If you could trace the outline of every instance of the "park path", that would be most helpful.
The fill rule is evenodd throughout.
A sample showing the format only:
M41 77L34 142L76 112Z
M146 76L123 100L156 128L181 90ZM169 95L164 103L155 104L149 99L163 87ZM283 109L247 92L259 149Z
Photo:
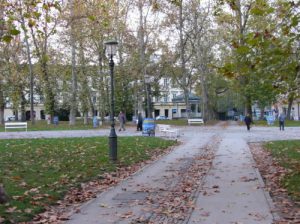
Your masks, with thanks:
M0 139L11 139L32 138L56 138L77 137L91 137L104 136L108 136L110 132L110 128L104 128L102 129L78 130L69 130L53 131L55 130L49 131L30 131L26 132L22 131L4 132L0 132ZM128 127L126 131L117 132L118 137L119 136L135 136L140 135L140 132L136 132L134 127Z
M182 144L174 148L172 152L144 168L117 186L99 194L97 198L83 205L78 213L72 215L67 223L71 224L88 223L116 223L120 224L131 223L200 223L217 224L236 223L250 224L254 223L263 224L272 223L277 215L272 213L273 205L268 193L264 189L263 182L252 157L247 142L254 142L284 139L299 139L300 128L287 128L285 132L280 132L276 127L255 127L248 133L243 126L231 125L227 127L221 125L212 127L187 127L181 128L181 138ZM200 156L206 154L208 149L214 152L214 158L209 169L199 174L198 179L194 175L192 180L196 186L194 193L188 195L194 204L194 209L179 208L186 213L181 217L169 215L174 210L182 205L178 201L182 195L178 194L171 201L169 195L174 193L183 180L187 182L189 175L195 174L190 172L191 168L196 164L207 159ZM163 212L158 209L167 204L172 209ZM196 167L203 169L201 165Z

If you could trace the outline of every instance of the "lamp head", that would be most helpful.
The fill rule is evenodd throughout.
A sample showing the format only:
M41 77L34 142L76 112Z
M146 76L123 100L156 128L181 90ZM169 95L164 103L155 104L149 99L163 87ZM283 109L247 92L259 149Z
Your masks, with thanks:
M113 40L109 41L107 41L105 42L106 50L106 54L110 57L114 56L115 54L116 56L116 53L118 42Z

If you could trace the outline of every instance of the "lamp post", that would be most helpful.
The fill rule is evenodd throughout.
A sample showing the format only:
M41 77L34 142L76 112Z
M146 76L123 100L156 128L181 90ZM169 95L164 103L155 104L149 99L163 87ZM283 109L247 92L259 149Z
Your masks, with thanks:
M147 104L147 116L148 118L152 118L151 105L150 90L151 77L149 75L145 75L146 90Z
M109 137L109 155L111 160L116 161L117 159L117 136L115 130L115 119L114 121L115 113L115 108L114 89L114 64L113 57L116 53L116 50L118 42L116 41L107 41L106 43L105 41L106 48L106 52L109 58L109 62L111 81L110 79L111 87L111 102L110 115L111 127Z

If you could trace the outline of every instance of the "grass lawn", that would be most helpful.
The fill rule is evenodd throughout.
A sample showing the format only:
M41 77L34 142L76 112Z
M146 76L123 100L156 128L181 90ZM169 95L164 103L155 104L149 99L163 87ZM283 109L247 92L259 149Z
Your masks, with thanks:
M271 151L272 155L279 161L280 165L288 169L289 171L289 175L284 178L282 183L285 188L286 188L293 199L300 202L300 140L290 140L288 141L278 141L270 142L265 144L264 147Z
M59 121L58 125L51 124L47 124L47 121L43 120L38 120L33 126L30 121L27 121L28 125L28 131L33 131L54 130L81 130L96 129L107 128L111 125L109 121L104 122L103 125L97 128L93 128L93 124L91 119L88 124L84 124L82 120L77 120L75 125L74 126L70 126L68 121ZM155 123L158 124L167 124L179 126L183 126L188 125L187 120L185 119L175 119L171 120L156 120ZM217 123L219 121L213 120L206 122L205 125L213 125ZM135 126L137 125L130 121L126 122L126 126ZM5 130L4 125L0 125L0 132L4 132ZM23 130L21 129L10 129L9 132L18 131ZM118 121L115 126L118 127ZM299 125L300 127L300 123L299 121Z
M28 125L28 131L32 131L51 130L83 130L94 129L92 121L88 122L90 123L86 125L83 123L83 120L77 120L75 125L74 126L70 126L69 123L69 121L60 121L58 125L51 124L47 124L47 121L43 120L38 120L33 126L30 121L27 121ZM107 123L105 123L97 129L101 128L106 127L110 124ZM0 131L5 131L4 126L5 125L0 125ZM10 131L19 131L22 129L10 129L12 130L7 130Z
M286 120L285 122L285 126L288 127L296 127L300 126L300 121L290 120ZM254 125L261 126L270 126L268 125L266 120L256 120L258 121L254 121ZM277 119L274 123L275 124L269 127L279 127L279 123Z
M57 200L61 199L68 189L73 186L76 186L83 182L97 178L103 173L115 171L118 167L131 165L141 161L149 159L152 153L158 150L162 152L171 145L175 144L175 141L149 137L118 137L118 164L111 163L108 157L108 142L107 137L94 137L92 138L75 138L53 139L36 139L0 140L0 183L3 183L10 198L9 204L0 205L0 220L4 218L8 224L10 221L16 223L29 220L36 214L43 211L44 207L50 204L54 204Z

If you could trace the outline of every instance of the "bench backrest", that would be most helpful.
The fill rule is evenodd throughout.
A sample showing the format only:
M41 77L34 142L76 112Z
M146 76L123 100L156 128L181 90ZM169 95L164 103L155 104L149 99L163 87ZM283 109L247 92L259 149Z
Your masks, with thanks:
M189 119L187 120L192 122L193 121L200 122L198 121L203 121L203 119Z
M5 123L5 126L8 127L19 127L19 126L23 127L27 127L27 122L8 122L10 123Z
M188 119L188 123L204 123L204 120L202 119Z
M163 130L171 128L170 127L170 125L161 124L157 124L158 131L159 130Z

